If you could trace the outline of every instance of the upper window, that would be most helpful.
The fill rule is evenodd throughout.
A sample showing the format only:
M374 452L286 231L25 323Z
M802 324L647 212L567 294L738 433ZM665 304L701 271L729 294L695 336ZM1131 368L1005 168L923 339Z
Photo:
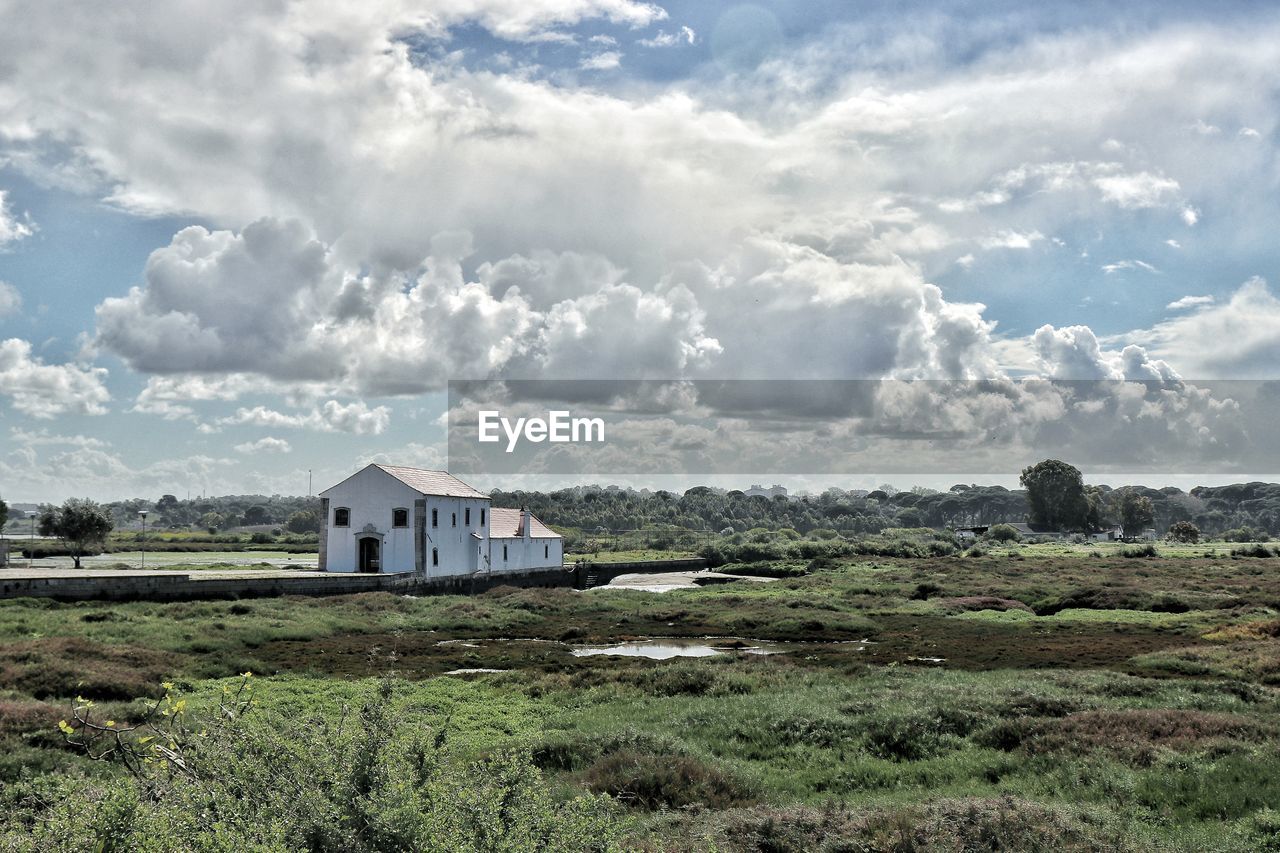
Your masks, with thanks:
M470 526L471 520L471 511L469 507L464 510L464 525Z
M408 518L409 514L407 508L397 508L393 509L392 520L392 526L396 528L404 528L409 526Z
M334 509L334 516L333 523L335 527L348 527L350 524L350 509L345 507L339 507Z
M549 545L544 544L544 559L549 557Z
M482 508L480 511L480 523L481 527L484 527L486 523L486 511Z
M432 528L438 527L438 509L434 508L432 510Z
M455 527L457 526L457 513L455 512L453 513L452 514L452 526Z
M504 545L503 548L503 559L505 562L508 558L508 546Z

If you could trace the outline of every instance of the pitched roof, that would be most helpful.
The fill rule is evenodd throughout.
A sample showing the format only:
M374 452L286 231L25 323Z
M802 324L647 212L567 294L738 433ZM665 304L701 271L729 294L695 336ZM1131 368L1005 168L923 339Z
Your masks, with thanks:
M489 499L489 495L481 492L446 472L400 466L383 465L374 463L376 467L389 474L424 495L479 499Z
M351 476L354 477L372 468L380 469L403 483L423 495L489 500L490 496L479 491L446 472L414 468L410 467L385 465L375 463L367 466ZM319 494L326 495L341 483L324 490ZM348 477L343 483L352 478Z
M490 538L518 538L524 536L521 527L521 517L522 511L518 509L492 507L490 511ZM549 528L539 520L531 515L531 538L561 538L559 534Z

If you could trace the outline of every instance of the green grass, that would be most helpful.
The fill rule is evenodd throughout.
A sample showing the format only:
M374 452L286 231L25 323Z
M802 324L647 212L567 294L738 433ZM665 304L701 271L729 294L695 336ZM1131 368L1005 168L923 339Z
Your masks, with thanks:
M263 713L287 719L317 718L337 727L389 677L397 714L429 731L449 720L451 749L470 762L511 748L528 755L557 803L594 792L613 799L626 817L627 843L652 849L805 850L841 838L849 849L891 850L884 838L915 838L913 849L1081 849L1258 850L1280 838L1280 623L1280 579L1265 560L1036 553L1030 547L979 557L844 560L765 585L747 582L665 593L502 588L474 597L399 597L384 593L317 599L289 598L171 604L0 600L0 780L118 777L63 748L53 726L76 694L93 698L124 719L166 679L196 697L208 697L238 671L260 672ZM782 641L786 654L658 661L571 655L571 644L651 636L735 636ZM445 677L461 668L495 668L505 673Z

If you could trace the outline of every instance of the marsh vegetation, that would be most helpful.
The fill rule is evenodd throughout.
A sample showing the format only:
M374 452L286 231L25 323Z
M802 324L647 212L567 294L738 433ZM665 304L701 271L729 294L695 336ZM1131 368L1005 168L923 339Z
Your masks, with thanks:
M744 582L664 593L500 588L476 597L407 598L378 593L347 597L149 604L0 602L0 762L6 843L19 849L247 848L367 849L1080 850L1259 850L1280 844L1280 578L1268 560L1191 549L1155 558L1050 546L1012 546L976 556L848 557L806 561L770 584ZM183 701L188 741L174 740L183 771L163 760L140 778L116 761L93 761L77 746L76 697L118 728L137 725L156 702ZM720 649L723 653L666 659L574 652L660 638ZM256 704L232 722L218 722L218 697L252 670ZM771 645L772 655L733 652L734 647Z

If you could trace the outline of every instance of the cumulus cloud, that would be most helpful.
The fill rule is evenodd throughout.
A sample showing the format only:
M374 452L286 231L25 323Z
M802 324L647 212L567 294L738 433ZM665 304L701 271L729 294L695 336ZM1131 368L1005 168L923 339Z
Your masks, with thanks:
M1072 326L1060 328L1045 324L1034 333L1032 341L1044 375L1055 379L1175 381L1180 377L1165 361L1150 358L1141 346L1130 344L1118 352L1103 349L1093 331L1087 326Z
M410 4L387 0L355 8L302 3L239 15L230 7L182 25L163 3L127 15L108 4L92 12L93 51L55 2L32 12L55 44L39 52L11 34L0 34L0 50L17 70L0 91L31 139L64 140L101 180L110 202L134 211L198 214L209 226L184 229L151 257L139 286L97 308L97 344L151 378L135 406L164 417L193 417L199 400L224 402L245 393L188 398L158 380L239 376L274 393L293 383L335 396L379 397L438 389L449 377L658 375L999 377L1001 350L985 307L951 297L930 281L931 258L945 248L1029 249L1069 226L1151 218L1163 229L1175 215L1194 225L1201 197L1218 187L1205 166L1228 158L1184 158L1159 141L1209 115L1225 127L1263 123L1280 39L1211 29L1192 37L1158 29L1122 41L1063 36L945 68L849 70L847 45L815 43L808 55L782 58L722 85L612 93L469 69L462 60L413 51L410 37L473 21L505 39L537 39L561 24L594 16L629 26L649 26L664 14L655 6L611 0ZM1092 332L1050 329L1041 343L1023 343L1050 372L1165 376L1178 355L1101 346ZM326 428L318 396L314 412L245 407L230 422ZM1221 82L1188 103L1183 84L1202 78ZM187 104L181 115L154 114L156 101ZM1195 138L1195 144L1245 146L1220 134ZM175 45L158 64L154 44ZM68 64L55 75L44 53Z
M11 338L0 342L0 394L10 398L15 410L37 418L49 418L69 414L105 414L110 395L104 383L107 373L105 369L68 364L52 365L33 355L31 344L25 340Z
M285 413L262 406L239 408L233 415L219 419L218 426L252 425L273 428L307 429L322 432L342 432L360 435L377 435L385 431L390 421L390 410L384 406L370 407L361 401L344 404L332 399L318 408L302 413Z
M24 214L20 216L14 213L8 204L7 191L0 189L0 249L3 249L6 245L23 239L32 235L35 230L35 226L28 215Z
M640 40L636 43L642 47L653 48L668 48L683 45L693 45L697 43L697 36L695 31L687 26L681 26L678 30L671 32L660 30L655 36Z
M617 69L621 64L622 54L617 51L605 51L582 58L579 67L584 70L593 70L600 71Z
M984 238L981 242L982 247L986 249L997 249L1001 248L1014 249L1028 249L1036 242L1044 239L1044 235L1037 231L1023 232L1012 230L1003 230Z
M1211 304L1215 303L1215 297L1211 295L1187 295L1167 304L1166 310L1183 310Z
M22 304L22 300L21 295L15 287L3 281L0 281L0 319L16 314L21 310Z
M246 455L251 455L261 453L289 453L293 450L291 444L286 440L269 436L256 440L235 445L234 450L239 453Z
M1150 329L1131 332L1129 337L1159 355L1175 360L1184 374L1200 378L1274 378L1280 359L1280 300L1271 291L1264 279L1256 277L1246 282L1222 303L1199 301L1189 313L1161 322Z

